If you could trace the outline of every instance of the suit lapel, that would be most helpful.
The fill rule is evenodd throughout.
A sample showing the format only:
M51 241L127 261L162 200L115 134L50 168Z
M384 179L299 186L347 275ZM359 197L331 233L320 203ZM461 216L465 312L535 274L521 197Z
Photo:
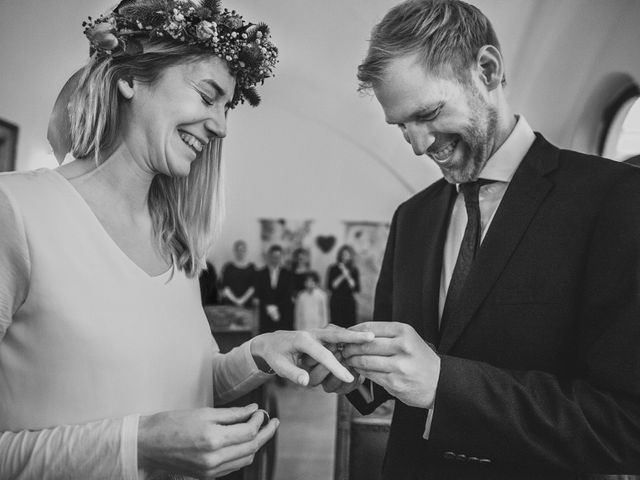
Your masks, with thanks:
M422 317L417 329L422 337L432 343L437 343L438 333L438 311L440 284L444 246L450 215L456 196L456 190L454 185L444 182L443 186L435 199L429 203L429 207L420 217L419 227L416 232L419 238L423 238L425 256L423 266L422 301Z
M438 351L443 354L448 353L454 345L494 285L523 236L541 204L553 185L544 175L556 167L558 150L547 142L538 134L536 140L518 168L500 204L472 267L461 294L461 300L452 314L446 328L441 333L441 340Z

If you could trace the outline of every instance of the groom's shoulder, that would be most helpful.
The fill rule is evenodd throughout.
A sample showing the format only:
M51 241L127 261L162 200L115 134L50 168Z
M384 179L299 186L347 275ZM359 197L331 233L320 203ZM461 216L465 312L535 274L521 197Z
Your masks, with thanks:
M408 199L399 205L397 209L397 213L401 212L404 214L413 212L417 210L421 210L427 206L432 202L447 194L446 189L451 187L451 184L447 182L444 178L441 178L424 189L413 195Z

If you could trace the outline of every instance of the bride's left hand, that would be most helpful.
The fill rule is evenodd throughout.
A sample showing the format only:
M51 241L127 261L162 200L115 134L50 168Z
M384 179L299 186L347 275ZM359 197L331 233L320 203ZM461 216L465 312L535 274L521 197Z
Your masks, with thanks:
M310 357L330 371L336 377L344 382L349 383L354 381L353 375L337 360L332 352L323 345L350 344L360 344L369 342L374 339L373 333L352 331L337 327L325 329L317 329L306 331L278 331L257 336L251 340L250 351L257 365L263 370L270 368L278 375L306 387L309 382L309 373L300 366L304 354Z

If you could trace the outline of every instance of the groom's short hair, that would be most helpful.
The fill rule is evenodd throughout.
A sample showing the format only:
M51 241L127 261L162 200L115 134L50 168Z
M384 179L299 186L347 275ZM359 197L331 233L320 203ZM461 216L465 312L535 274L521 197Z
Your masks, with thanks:
M417 53L419 61L428 71L465 81L468 69L476 60L479 50L486 45L492 45L500 51L500 45L496 34L488 18L476 7L460 0L407 0L391 9L377 25L373 28L367 55L358 69L359 91L369 90L385 76L387 66L392 60Z

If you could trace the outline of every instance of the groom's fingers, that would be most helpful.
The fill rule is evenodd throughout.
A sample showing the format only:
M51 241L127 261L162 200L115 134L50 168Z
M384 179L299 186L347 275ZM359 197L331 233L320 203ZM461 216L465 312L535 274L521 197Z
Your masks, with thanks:
M310 372L317 366L318 366L318 362L314 359L305 354L303 354L300 359L299 361L299 365L304 369Z
M371 321L369 322L365 322L349 327L349 331L370 332L374 333L376 338L384 337L391 338L402 336L403 332L405 332L409 325L399 322L393 322Z
M345 394L353 391L356 387L360 385L364 382L365 378L360 375L356 373L356 381L349 383L343 382L339 379L332 375L329 375L322 384L324 391L328 393Z
M397 354L401 351L402 344L393 338L386 338L377 338L370 342L362 344L349 344L345 345L341 353L343 358L347 359L353 356L362 355L391 356Z
M344 344L353 343L357 344L369 342L375 338L375 334L373 332L363 331L353 331L334 326L329 328L313 330L314 336L321 342L333 344Z
M325 366L321 364L317 364L316 366L309 371L309 386L315 387L320 384L331 374L330 370L325 367Z

